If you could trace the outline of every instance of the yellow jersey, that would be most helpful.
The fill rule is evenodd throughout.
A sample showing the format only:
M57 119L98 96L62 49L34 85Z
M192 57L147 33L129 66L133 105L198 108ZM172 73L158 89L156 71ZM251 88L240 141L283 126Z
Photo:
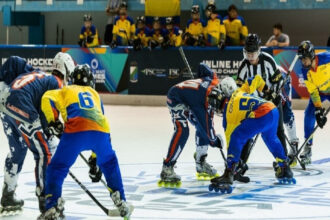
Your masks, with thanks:
M241 16L237 16L235 19L231 19L227 16L226 16L223 21L226 31L226 43L231 46L235 46L244 45L245 38L246 38L248 34L248 30L244 20Z
M218 16L214 19L208 19L207 24L204 30L205 37L209 46L217 46L220 42L221 39L225 40L226 32L225 28L221 19L220 16Z
M98 131L107 133L110 132L109 124L106 117L104 115L103 105L101 100L97 92L92 88L88 86L70 85L57 90L50 90L45 93L42 98L41 105L41 109L45 116L48 123L58 120L60 112L65 124L64 133L74 133L84 131Z
M261 76L257 75L253 80L251 79L247 80L242 86L242 87L236 90L232 95L225 108L223 119L223 126L225 130L225 134L227 142L227 146L229 146L231 136L234 131L240 125L242 121L248 118L258 118L266 115L268 112L277 107L271 102L251 94L257 90L261 92L265 84L265 83Z
M307 89L310 94L311 99L315 107L321 107L322 105L320 95L330 95L330 53L328 52L322 52L324 53L320 53L315 56L315 63L316 61L315 69L312 68L308 69L302 69L303 74L305 82Z

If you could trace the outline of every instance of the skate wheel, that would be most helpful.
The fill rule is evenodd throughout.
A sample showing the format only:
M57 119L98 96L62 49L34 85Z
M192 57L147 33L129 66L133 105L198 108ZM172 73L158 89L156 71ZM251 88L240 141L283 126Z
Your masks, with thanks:
M164 187L165 182L164 184L164 182L160 180L159 182L158 180L158 187Z
M178 188L180 188L182 183L181 184L181 180L180 182L176 183L175 187Z
M220 189L216 187L215 189L214 187L214 190L217 194L220 190Z
M208 191L213 191L214 188L212 184L210 184L208 188L210 190Z
M227 190L227 194L231 194L233 190L234 189L230 186Z
M295 184L296 184L296 179L294 178L292 178L292 183Z
M220 190L223 195L226 191L226 190L221 188Z

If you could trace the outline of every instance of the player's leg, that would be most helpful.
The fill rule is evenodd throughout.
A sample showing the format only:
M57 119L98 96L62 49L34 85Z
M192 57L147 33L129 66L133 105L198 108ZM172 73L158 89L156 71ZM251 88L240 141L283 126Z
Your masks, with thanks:
M264 118L268 121L268 123L265 127L262 133L262 137L265 143L272 154L276 160L278 166L275 167L275 176L279 179L281 184L281 180L287 181L290 183L291 181L295 181L293 178L293 174L288 163L287 162L287 157L284 151L282 144L273 128L278 124L279 117L279 113L277 109L274 109L268 113Z
M253 137L257 134L260 133L267 122L261 118L248 118L243 121L233 132L230 137L227 155L227 166L223 175L219 177L213 178L211 181L211 185L215 188L225 188L230 191L230 185L233 185L234 177L238 163L239 163L242 150L244 145L249 139Z
M64 133L61 138L60 142L54 155L50 163L47 168L46 176L45 189L46 199L45 208L45 212L41 215L46 217L53 216L63 216L64 205L64 201L61 196L62 196L62 186L65 179L68 173L70 168L74 163L79 154L86 144L88 147L88 143L87 141L89 137L87 134L87 137L84 133L80 133L68 134Z
M290 161L289 163L293 165L291 166L295 166L297 162L296 158L294 156L297 152L298 150L299 140L296 134L296 127L295 118L292 110L291 101L287 99L283 106L283 119L284 123L288 136L288 137L290 144L290 149L288 155Z
M206 161L208 151L209 139L202 135L200 131L197 128L196 131L195 139L196 145L196 151L194 155L194 158L196 163L197 179L202 180L208 180L213 177L217 176L217 170L211 165Z
M107 182L107 186L109 187L111 193L111 197L114 203L119 210L122 217L128 217L131 215L132 209L126 202L125 192L124 191L121 173L120 170L118 160L115 152L112 148L110 134L99 132L93 132L94 137L97 142L95 146L92 150L96 153L97 157L97 163L105 177Z
M304 134L305 139L309 138L314 128L316 120L315 115L315 107L311 99L310 98L307 108L305 109L304 120ZM306 145L305 146L301 154L300 153L301 162L305 164L310 164L311 162L312 150L311 148L313 143L313 139L310 139Z
M178 104L172 107L170 105L169 108L173 123L174 127L174 133L172 137L167 155L166 159L164 160L161 175L161 182L168 182L179 183L181 179L174 171L174 166L185 145L189 135L189 130L187 118L188 111L187 107L183 104Z
M17 129L17 125L15 120L2 113L1 112L1 117L5 134L6 134L10 151L7 156L5 161L4 182L1 200L1 205L3 209L1 211L2 213L10 211L20 211L22 206L24 205L24 201L16 198L15 191L17 184L18 176L22 168L24 160L26 155L27 149L27 145L25 141L21 135L19 130Z

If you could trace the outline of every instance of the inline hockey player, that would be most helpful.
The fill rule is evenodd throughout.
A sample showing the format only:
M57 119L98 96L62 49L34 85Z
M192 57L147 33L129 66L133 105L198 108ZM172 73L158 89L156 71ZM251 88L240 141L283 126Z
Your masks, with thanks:
M81 32L80 32L78 44L82 47L89 47L87 48L99 46L99 40L98 31L94 24L92 24L92 16L88 14L85 14L83 18L84 22L84 24L81 29Z
M326 100L330 101L330 53L326 52L320 53L315 55L315 50L313 44L309 41L303 41L299 46L298 51L298 55L302 62L303 67L302 72L304 76L305 84L310 95L309 103L305 111L304 123L304 127L305 139L309 138L314 128L315 120L320 128L323 128L327 120L326 115L323 115L325 111L321 103ZM312 149L313 140L311 138L305 146L302 153L300 154L301 162L306 165L311 163Z
M150 34L149 47L151 49L155 49L153 48L160 47L164 42L164 34L165 30L162 27L161 22L159 17L154 17L153 23L152 25L152 29Z
M2 212L15 212L21 210L24 202L15 198L15 192L18 176L21 171L28 147L32 152L36 163L35 171L36 183L36 194L38 198L40 211L44 212L44 180L46 168L51 158L51 153L49 147L48 139L44 133L45 123L43 116L39 115L42 95L49 89L57 89L62 87L63 81L65 84L68 71L73 70L74 64L72 59L69 55L60 52L55 57L53 61L53 70L52 75L48 75L41 71L34 71L19 75L10 85L5 104L5 108L2 117L5 133L7 135L10 151L6 159L5 165L4 184L2 198L1 197ZM12 74L19 74L7 70L5 78L8 82L13 79ZM16 64L21 65L19 59ZM28 70L29 66L25 65Z
M282 105L280 104L281 100L280 92L282 88L284 81L282 74L277 65L274 59L267 53L260 51L261 40L257 34L249 34L246 39L245 44L243 51L244 58L238 70L237 81L237 85L241 86L247 79L255 77L256 75L260 75L266 83L265 87L264 94L259 93L258 95L268 100L272 100L278 108L280 116L278 126L277 133L280 140L284 149L285 154L287 155L286 142L283 123L283 114ZM245 145L242 152L241 156L240 167L244 167L239 174L243 175L248 168L246 165L253 143L253 139L250 139ZM242 182L248 182L248 179L247 179Z
M136 30L133 42L133 49L137 51L148 46L148 43L150 39L150 34L151 30L145 25L145 17L143 16L139 16L138 18L137 16L136 26Z
M208 18L205 29L206 41L206 45L209 46L217 46L222 49L223 49L225 45L226 35L226 30L220 15L216 13L216 8L215 4L211 4L209 3L206 8L206 14Z
M174 172L174 166L187 141L189 134L188 119L196 128L196 153L195 157L196 165L197 177L212 177L217 174L216 170L210 165L206 161L208 145L221 148L223 146L221 136L216 136L213 126L213 121L214 111L209 106L207 102L207 97L211 90L213 88L218 85L219 81L215 73L205 64L201 63L199 66L198 75L198 79L184 81L170 88L167 97L167 103L173 122L175 131L171 140L167 155L163 162L163 167L160 176L159 186L175 186L179 187L181 184L181 178Z
M104 175L111 193L111 197L114 203L117 207L122 217L129 217L133 210L133 206L129 206L126 202L122 179L116 154L111 145L110 130L107 119L104 115L103 104L97 92L93 89L94 85L94 81L93 74L89 66L85 64L76 66L72 75L72 85L65 87L60 90L54 90L46 92L42 98L42 110L50 127L57 135L61 135L61 139L55 154L52 159L47 169L46 184L46 212L41 215L38 219L51 220L63 219L64 201L61 196L63 182L73 164L81 151L88 150L93 150L97 156L97 163ZM58 119L60 113L64 121L64 131L58 128L63 127Z
M212 179L209 188L210 191L214 190L223 192L231 193L235 174L240 158L243 147L249 139L260 133L266 145L276 160L278 166L276 167L275 174L280 183L296 183L287 160L283 147L277 136L276 129L279 118L279 113L276 107L273 103L252 94L256 89L263 93L265 84L261 76L257 75L254 80L250 79L240 88L231 95L229 100L224 109L223 124L225 131L226 139L228 147L226 168L223 175ZM222 106L225 99L229 93L226 88L235 87L235 81L231 78L226 78L220 82L220 90L215 89L209 94L210 105L217 109Z

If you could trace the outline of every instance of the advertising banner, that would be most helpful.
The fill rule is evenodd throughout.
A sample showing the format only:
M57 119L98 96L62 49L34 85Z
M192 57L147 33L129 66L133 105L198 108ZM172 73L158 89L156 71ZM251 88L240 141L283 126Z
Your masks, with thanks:
M59 52L62 50L58 47L59 48L39 47L32 47L26 46L28 47L12 47L4 48L0 49L0 53L1 67L5 61L11 56L19 56L27 60L27 62L35 68L38 68L46 72L50 73L52 70L52 64L53 59L57 52Z
M129 71L124 69L125 67L128 56L127 50L118 48L113 50L109 48L62 48L62 52L65 52L71 55L74 60L77 64L88 64L91 68L94 74L95 79L96 83L96 91L104 93L128 93L128 75L122 74Z

